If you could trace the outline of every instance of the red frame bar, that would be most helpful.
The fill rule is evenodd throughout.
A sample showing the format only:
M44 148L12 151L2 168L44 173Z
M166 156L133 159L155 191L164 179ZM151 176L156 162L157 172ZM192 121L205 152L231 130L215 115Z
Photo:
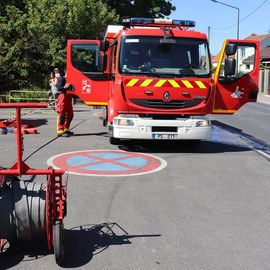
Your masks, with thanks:
M9 169L0 169L0 175L15 175L19 176L24 175L55 175L59 176L63 174L65 172L64 170L44 169L33 169L31 168L23 162L22 158L23 152L22 136L21 129L21 109L24 108L47 108L49 104L45 103L0 103L0 108L16 108L16 122L17 132L16 136L17 146L17 162Z
M36 103L38 102L30 103L14 103L16 102L10 103L1 103L0 101L0 108L47 108L48 106L48 104L44 102Z

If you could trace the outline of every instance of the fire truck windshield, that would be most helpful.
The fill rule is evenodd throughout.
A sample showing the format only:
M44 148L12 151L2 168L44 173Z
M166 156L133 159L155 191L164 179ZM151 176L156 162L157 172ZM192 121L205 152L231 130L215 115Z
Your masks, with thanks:
M122 74L146 74L152 76L161 76L188 77L186 76L206 77L210 76L210 65L208 49L206 41L201 39L181 38L176 38L167 40L162 37L136 36L127 36L122 38L120 52L119 72Z

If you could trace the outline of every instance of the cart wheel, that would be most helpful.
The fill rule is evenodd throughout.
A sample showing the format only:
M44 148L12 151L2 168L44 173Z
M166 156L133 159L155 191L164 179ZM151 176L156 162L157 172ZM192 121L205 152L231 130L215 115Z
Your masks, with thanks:
M64 246L63 239L63 223L57 220L54 225L54 251L56 263L60 266L62 266L64 258Z

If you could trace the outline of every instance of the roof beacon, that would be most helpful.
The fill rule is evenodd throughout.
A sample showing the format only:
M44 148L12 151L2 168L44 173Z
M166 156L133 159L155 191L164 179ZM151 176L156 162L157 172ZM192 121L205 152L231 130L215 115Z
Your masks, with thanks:
M195 27L196 23L195 21L189 20L182 20L166 19L160 18L162 19L146 18L134 18L124 17L122 20L122 24L123 24L126 26L133 26L140 25L138 26L148 25L146 26L168 25L178 27Z

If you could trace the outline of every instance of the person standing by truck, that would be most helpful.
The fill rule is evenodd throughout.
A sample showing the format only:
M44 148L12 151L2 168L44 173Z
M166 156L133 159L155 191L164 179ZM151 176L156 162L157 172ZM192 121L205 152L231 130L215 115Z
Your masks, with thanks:
M54 72L51 72L49 77L49 81L50 89L48 92L49 102L51 104L49 104L55 111L56 103L57 99L60 93L58 90L57 85L57 79Z
M58 74L56 78L57 78L58 83L57 88L59 92L59 95L57 99L57 104L56 111L58 115L57 118L57 135L63 137L68 137L74 133L70 130L70 125L74 115L73 111L72 96L66 92L68 91L66 90L73 90L73 86L71 84L67 84L65 78L60 76L59 77L60 74L58 70L59 76Z

